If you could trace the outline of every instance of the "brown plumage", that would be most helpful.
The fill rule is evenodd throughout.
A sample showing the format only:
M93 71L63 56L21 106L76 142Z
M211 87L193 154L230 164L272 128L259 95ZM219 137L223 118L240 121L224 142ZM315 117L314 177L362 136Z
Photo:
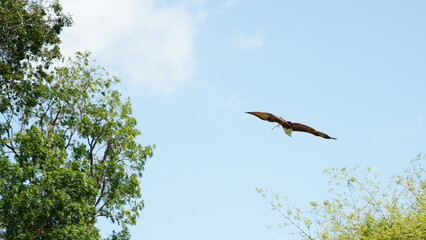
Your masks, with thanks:
M300 123L296 123L288 121L282 118L266 112L246 112L246 113L254 115L263 120L265 120L271 122L275 122L282 126L284 129L285 133L291 137L292 130L293 131L298 131L310 133L316 136L322 137L328 139L332 139L336 140L336 138L331 137L324 133L316 130L313 128L306 125Z

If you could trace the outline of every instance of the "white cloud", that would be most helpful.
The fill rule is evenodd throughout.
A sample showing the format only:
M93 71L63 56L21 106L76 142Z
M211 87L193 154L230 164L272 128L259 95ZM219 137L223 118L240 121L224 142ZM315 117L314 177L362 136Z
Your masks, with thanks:
M243 33L238 33L233 35L231 39L232 43L241 48L244 49L248 50L249 49L253 49L261 47L265 44L264 43L265 34L261 32L256 32L256 33L249 35L247 35Z
M205 19L208 14L204 11L190 12L188 5L183 4L167 5L154 0L124 0L120 1L108 0L83 0L67 0L64 3L64 9L74 15L75 25L65 35L63 48L66 53L88 49L102 59L107 59L108 65L113 67L112 72L122 78L124 83L130 83L133 89L137 88L139 93L168 93L173 91L178 87L189 82L196 70L195 39L198 29L198 24Z
M206 0L193 0L193 2L200 4L204 4L208 1Z
M239 0L225 0L222 4L222 8L227 9L232 7L236 5L237 4Z
M62 3L64 8L64 12L69 12L72 16L74 21L73 26L64 30L63 36L62 52L67 55L70 55L77 51L89 50L94 53L102 52L106 48L119 39L121 35L133 29L137 23L138 14L137 0L124 0L120 1L110 0L63 0Z

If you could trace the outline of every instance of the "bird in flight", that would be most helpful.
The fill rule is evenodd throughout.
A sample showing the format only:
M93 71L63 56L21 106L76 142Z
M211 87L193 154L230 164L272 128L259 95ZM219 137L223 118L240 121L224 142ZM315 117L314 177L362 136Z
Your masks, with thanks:
M326 139L332 139L336 140L336 138L328 136L328 135L313 128L309 126L299 123L288 121L282 118L266 112L246 112L246 113L254 115L263 120L265 120L271 122L275 122L282 126L286 134L291 137L292 132L294 131L298 131L310 133L316 136L322 137Z

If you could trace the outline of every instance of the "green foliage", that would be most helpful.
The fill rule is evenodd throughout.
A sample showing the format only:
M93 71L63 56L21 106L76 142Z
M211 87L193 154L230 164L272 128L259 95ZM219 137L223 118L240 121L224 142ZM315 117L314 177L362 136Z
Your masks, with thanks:
M0 80L5 81L15 79L22 79L25 70L33 64L35 64L39 70L49 65L53 59L58 58L60 54L58 45L60 42L59 34L64 27L71 25L71 18L62 13L62 8L58 1L28 0L0 0Z
M60 39L59 35L63 28L71 25L72 21L70 17L62 12L62 8L58 0L0 0L0 106L0 111L4 111L9 102L19 100L24 101L26 105L34 105L38 98L43 82L39 80L43 78L48 81L47 72L53 61L59 59L61 55L59 48Z
M128 225L134 225L143 204L139 179L142 175L146 159L152 156L152 147L139 145L135 138L141 134L136 128L137 121L131 116L132 108L129 100L122 100L119 92L110 88L120 80L115 77L109 77L102 68L92 66L88 53L78 53L67 67L58 67L43 79L38 79L37 95L30 104L19 97L8 99L0 103L0 112L4 119L0 125L0 239L100 239L99 232L95 225L97 217L105 217L122 227L122 231L112 234L111 239L129 239Z
M351 169L345 168L337 168L325 169L325 173L330 175L330 192L335 196L330 200L319 202L310 202L310 206L304 212L290 203L287 198L276 194L269 194L266 190L258 188L257 190L286 221L280 227L293 227L302 239L352 240L363 239L426 239L426 171L424 167L425 158L418 156L411 162L411 167L400 174L395 175L391 180L384 183L379 181L379 175L374 173L370 167L361 172L358 166Z
M99 230L94 226L98 217L105 217L122 227L122 231L111 234L112 239L129 239L128 225L135 224L138 215L143 206L139 181L147 158L153 154L150 146L145 147L137 143L135 139L141 134L136 128L136 120L131 116L132 110L130 100L123 101L119 93L111 89L112 85L119 82L118 78L108 76L102 68L92 66L88 59L89 54L78 53L69 66L50 69L54 60L60 60L59 35L63 28L71 25L71 18L62 12L62 8L57 0L0 0L0 113L3 117L0 121L0 239L100 239Z

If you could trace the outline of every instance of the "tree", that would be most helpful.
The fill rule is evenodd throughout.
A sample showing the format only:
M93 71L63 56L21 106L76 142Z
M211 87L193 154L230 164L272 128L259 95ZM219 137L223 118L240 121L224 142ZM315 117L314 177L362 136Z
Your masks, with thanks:
M60 41L59 35L63 28L72 24L71 18L62 12L62 8L58 1L34 0L1 0L0 11L0 80L4 83L13 80L18 80L22 79L26 70L32 67L41 71L49 66L51 61L60 57L59 45Z
M54 60L58 60L61 56L59 48L60 39L59 35L63 28L71 25L72 21L70 17L62 12L61 4L56 0L0 0L0 93L0 105L4 106L13 101L19 100L25 101L27 105L34 105L40 93L39 89L42 82L38 79L46 77L46 72Z
M326 169L325 172L331 176L329 183L333 186L330 191L336 197L322 202L311 202L306 212L290 204L287 198L277 194L270 194L264 189L256 189L260 194L268 200L274 210L280 214L286 221L280 227L292 227L302 239L347 240L366 239L372 240L377 239L426 239L426 171L424 167L425 157L417 156L411 163L410 167L400 174L394 175L390 181L382 182L378 180L378 174L373 173L372 169L368 168L360 173L359 167L349 168L338 168Z
M44 78L35 79L39 87L37 96L32 105L5 92L8 101L0 103L0 112L3 117L0 128L0 239L100 239L99 231L95 226L98 217L106 217L113 223L122 227L122 231L113 234L110 239L129 239L129 234L126 226L136 224L136 218L143 206L139 179L142 175L146 159L152 156L152 147L139 144L135 139L141 134L136 128L136 120L131 116L132 112L130 100L122 100L119 92L110 88L119 82L118 78L109 76L102 68L95 66L90 62L88 53L77 53L75 59L69 59L69 66L56 68Z

